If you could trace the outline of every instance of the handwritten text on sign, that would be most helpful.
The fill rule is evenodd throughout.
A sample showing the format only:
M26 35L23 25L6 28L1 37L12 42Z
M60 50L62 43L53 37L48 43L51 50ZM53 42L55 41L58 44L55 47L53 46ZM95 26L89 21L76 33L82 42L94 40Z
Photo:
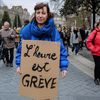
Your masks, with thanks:
M44 98L53 96L57 96L57 84L58 86L57 80L59 69L59 43L50 42L40 41L25 41L24 39L22 47L22 55L21 68L23 75L22 73L20 84L20 92L22 95L31 96L35 97L35 96L39 98L40 95L40 98ZM31 92L29 95L28 91Z

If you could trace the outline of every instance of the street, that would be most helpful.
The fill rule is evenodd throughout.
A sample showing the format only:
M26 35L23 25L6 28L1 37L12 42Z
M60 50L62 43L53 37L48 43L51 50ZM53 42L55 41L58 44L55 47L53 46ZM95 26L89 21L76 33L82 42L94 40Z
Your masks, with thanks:
M88 75L82 71L77 68L83 66L81 65L77 65L74 55L70 55L72 56L69 56L70 66L69 64L69 69L67 77L63 79L61 77L59 80L59 91L58 100L100 100L100 86L97 86L94 84L93 77L92 77ZM15 66L13 67L7 67L2 63L4 62L0 61L0 100L32 100L32 99L25 97L20 96L19 93L18 86L19 88L19 75L16 74L16 70ZM76 57L78 61L78 57L79 58L83 60L82 55L81 57L80 55Z

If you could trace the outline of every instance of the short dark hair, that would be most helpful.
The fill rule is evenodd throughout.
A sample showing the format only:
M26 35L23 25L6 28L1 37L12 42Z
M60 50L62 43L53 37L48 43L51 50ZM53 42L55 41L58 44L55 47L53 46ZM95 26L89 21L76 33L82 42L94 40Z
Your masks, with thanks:
M24 25L27 25L29 22L29 20L24 20Z
M36 10L43 9L41 8L46 7L47 8L48 18L49 19L54 17L53 13L50 12L50 9L48 3L42 3L44 2L36 4L34 8L36 14ZM36 17L34 13L34 15L33 20L36 21Z

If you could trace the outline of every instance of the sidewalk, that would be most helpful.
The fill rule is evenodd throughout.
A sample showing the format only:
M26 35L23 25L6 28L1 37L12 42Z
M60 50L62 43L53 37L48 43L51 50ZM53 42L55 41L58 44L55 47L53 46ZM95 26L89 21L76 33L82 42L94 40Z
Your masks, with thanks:
M70 63L72 64L77 68L86 74L93 78L94 78L94 63L93 58L90 52L90 50L89 52L86 48L82 48L84 49L78 52L80 53L78 55L74 55L71 50L71 48L69 48L69 56L70 54L69 59Z
M59 94L58 98L60 98L57 100L100 100L100 86L96 86L93 81L93 73L92 71L91 75L87 73L89 73L89 71L85 72L87 67L88 66L93 72L93 62L92 62L85 58L79 55L77 56L72 55L70 56L69 57L70 62L68 74L66 78L62 79L60 77L59 84ZM18 87L19 77L20 76L16 75L16 69L15 67L11 68L9 67L5 67L3 63L2 62L1 60L0 63L0 100L33 100L25 97L21 97L18 92ZM82 70L83 69L85 70Z
M70 55L69 58L70 63L83 72L93 78L94 78L94 62L89 60L86 58L80 55Z
M60 99L58 100L100 100L100 86L96 86L93 81L93 79L89 76L85 74L81 71L76 68L76 67L71 64L70 65L69 72L67 77L65 79L61 79L60 81L60 85L59 87L60 93L59 92Z
M87 57L83 57L83 55L75 55L71 53L71 49L69 49L69 58L70 64L69 69L69 73L65 80L65 81L64 80L61 84L63 85L63 89L62 91L68 92L64 94L62 93L64 96L64 98L62 99L59 100L100 100L100 86L97 86L95 85L93 80L94 76L94 63L91 57L91 61L90 59L87 59ZM90 55L89 53L88 55ZM65 84L63 83L65 82Z
M88 48L84 47L83 48L83 49L79 51L79 54L88 59L91 61L94 61L92 55L90 51L86 49Z

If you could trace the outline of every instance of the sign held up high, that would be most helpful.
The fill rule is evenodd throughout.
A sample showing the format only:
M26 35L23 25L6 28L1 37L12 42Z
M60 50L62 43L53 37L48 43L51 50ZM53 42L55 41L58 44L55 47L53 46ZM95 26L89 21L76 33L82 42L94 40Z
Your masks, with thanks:
M22 43L22 48L21 65L21 70L22 72L20 80L20 95L25 96L31 97L37 100L37 99L41 100L50 98L54 98L58 96L58 82L59 70L60 48L59 43L43 41L37 41L27 40L23 40Z

